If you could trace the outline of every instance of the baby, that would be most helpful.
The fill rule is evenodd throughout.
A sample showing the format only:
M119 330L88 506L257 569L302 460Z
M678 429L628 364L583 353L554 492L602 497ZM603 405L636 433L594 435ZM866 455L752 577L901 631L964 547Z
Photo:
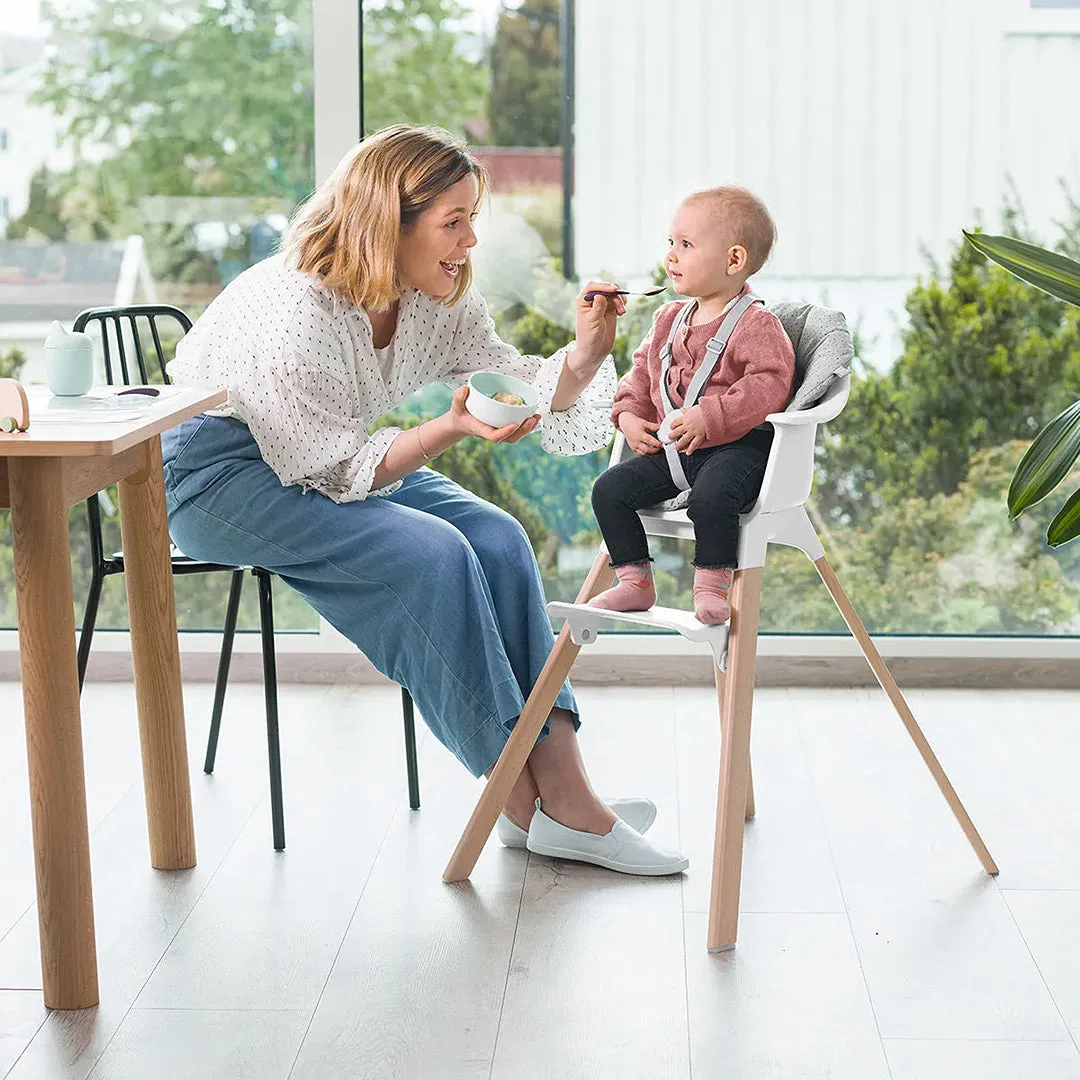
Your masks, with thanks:
M726 621L730 613L728 594L737 560L740 513L749 510L758 496L773 436L765 416L783 409L790 398L794 372L793 346L778 320L750 290L746 280L763 266L775 241L775 226L763 202L744 188L731 186L702 190L685 199L674 214L665 265L673 290L689 299L664 305L656 312L651 329L634 354L632 369L621 379L611 416L636 456L604 471L593 485L592 504L619 582L592 600L593 606L616 611L646 611L656 600L647 536L636 512L689 490L687 512L695 532L694 606L697 619L708 626Z

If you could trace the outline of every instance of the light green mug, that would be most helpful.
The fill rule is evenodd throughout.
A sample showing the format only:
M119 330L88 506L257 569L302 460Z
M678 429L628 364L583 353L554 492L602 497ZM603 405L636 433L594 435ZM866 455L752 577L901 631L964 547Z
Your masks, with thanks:
M57 396L83 396L91 389L94 379L93 339L87 333L67 331L59 321L54 321L45 342L46 378L49 389Z

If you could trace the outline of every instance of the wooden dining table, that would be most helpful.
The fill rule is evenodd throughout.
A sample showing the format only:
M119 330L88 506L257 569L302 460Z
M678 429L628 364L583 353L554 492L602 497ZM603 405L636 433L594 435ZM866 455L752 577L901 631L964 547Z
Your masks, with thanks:
M30 388L30 426L26 432L0 433L0 506L10 507L12 530L44 1002L51 1009L78 1009L97 1005L99 997L68 525L68 508L117 483L151 865L160 870L190 869L196 862L175 608L159 434L189 418L225 402L226 392L162 386L155 397L126 398L111 410L110 391L97 391L88 399L60 399Z

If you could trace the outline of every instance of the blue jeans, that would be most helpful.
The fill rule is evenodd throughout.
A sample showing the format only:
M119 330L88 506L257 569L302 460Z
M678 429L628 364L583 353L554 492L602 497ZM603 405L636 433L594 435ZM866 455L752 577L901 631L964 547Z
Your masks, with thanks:
M170 534L185 554L197 559L263 567L275 573L366 655L376 668L409 691L433 734L478 777L497 760L554 643L538 568L527 535L515 518L426 467L408 475L393 495L340 504L316 492L283 485L264 460L247 426L236 420L199 415L162 435ZM576 700L567 682L555 702L578 719Z

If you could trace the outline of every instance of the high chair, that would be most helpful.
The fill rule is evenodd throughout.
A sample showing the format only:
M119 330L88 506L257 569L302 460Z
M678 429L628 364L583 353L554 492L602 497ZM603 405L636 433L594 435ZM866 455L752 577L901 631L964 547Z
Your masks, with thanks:
M581 647L596 641L599 626L619 622L669 629L709 646L713 654L722 736L707 944L710 952L733 948L737 937L744 824L755 812L750 756L750 736L762 571L769 542L798 548L812 561L878 681L892 703L988 875L998 870L886 665L831 568L805 506L812 485L814 445L818 426L837 417L847 402L850 386L851 338L841 313L809 305L779 304L772 309L792 339L796 356L796 391L787 411L767 416L775 432L758 500L740 520L739 562L731 590L730 622L709 628L698 622L693 613L657 606L645 612L619 613L587 607L587 601L610 585L614 576L603 544L574 604L550 603L547 610L566 621L444 873L444 881L467 879L512 789ZM678 501L639 512L647 535L693 540L693 527ZM617 434L611 456L612 466L630 452L621 433Z

